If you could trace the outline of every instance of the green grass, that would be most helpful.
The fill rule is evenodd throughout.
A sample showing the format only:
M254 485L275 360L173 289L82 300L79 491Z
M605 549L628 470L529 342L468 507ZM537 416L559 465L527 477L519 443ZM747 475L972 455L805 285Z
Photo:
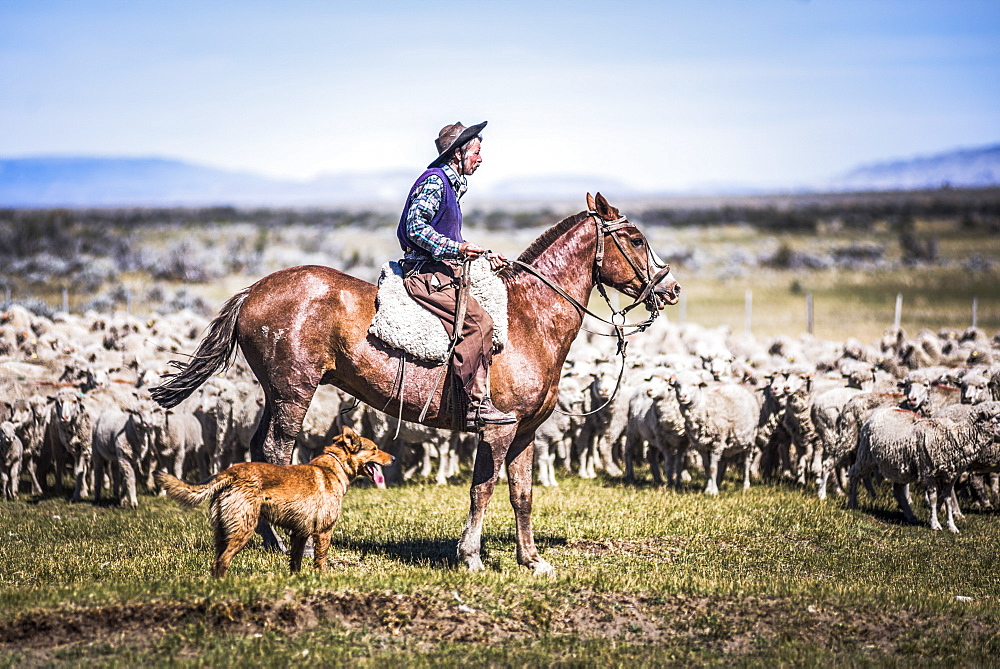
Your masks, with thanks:
M859 512L847 511L839 498L822 502L796 488L764 484L741 494L730 481L719 498L601 480L566 478L558 489L536 488L534 522L538 547L560 574L554 579L536 578L514 561L513 521L505 489L499 489L488 514L484 536L485 573L471 574L454 564L454 550L469 503L466 486L409 485L389 490L351 489L334 533L330 574L288 575L285 557L251 546L238 555L226 580L210 579L211 538L205 509L184 510L166 499L143 497L138 511L36 499L0 504L0 666L25 664L230 666L248 663L283 667L295 661L364 664L610 665L724 662L728 664L989 664L1000 650L1000 550L995 539L1000 519L971 512L958 537L906 524L886 491L873 503L863 495Z

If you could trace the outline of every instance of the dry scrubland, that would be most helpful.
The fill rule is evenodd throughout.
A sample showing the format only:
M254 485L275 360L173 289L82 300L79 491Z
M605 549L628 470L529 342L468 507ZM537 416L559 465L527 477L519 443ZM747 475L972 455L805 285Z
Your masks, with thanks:
M652 485L646 468L635 485L604 475L588 480L562 474L559 488L536 487L534 524L541 551L560 573L556 580L535 579L514 563L512 514L502 491L493 500L484 531L486 573L471 575L454 565L454 547L468 507L467 469L448 487L413 481L388 490L352 487L331 548L332 574L288 576L285 557L251 547L237 557L229 578L220 582L207 577L212 544L205 509L189 511L148 494L136 510L39 495L0 504L0 665L181 665L400 664L575 665L680 664L996 664L1000 655L1000 548L996 513L967 509L960 536L905 524L887 488L858 512L847 511L842 498L819 499L793 484L771 482L740 493L736 471L715 499L697 493L705 481L698 469L682 494ZM804 331L806 293L815 299L815 334L822 339L874 341L892 321L896 293L903 293L902 325L908 332L968 327L978 297L978 325L992 336L1000 329L1000 192L937 191L933 193L616 203L642 226L684 285L686 305L666 312L672 320L743 330L745 292L753 290L753 332L761 339ZM373 279L382 260L394 256L391 213L244 211L0 212L1 290L43 312L59 308L172 312L188 306L209 315L232 293L274 269L307 262L327 264ZM544 228L576 208L468 212L476 239L514 256ZM916 494L920 517L928 511Z
M903 294L902 326L908 330L964 329L971 323L973 299L979 298L978 326L994 333L1000 324L1000 189L898 193L621 202L610 200L641 225L662 257L672 262L685 290L685 306L666 311L670 319L744 329L746 290L753 291L752 332L763 337L805 331L807 292L814 300L814 333L822 339L874 341L893 320L896 294ZM382 262L399 254L392 233L397 214L389 211L241 211L223 208L202 210L0 211L1 260L0 298L6 289L15 301L31 301L53 311L67 304L73 311L122 309L167 311L190 306L209 316L232 293L281 267L312 263L330 265L373 281ZM580 203L509 208L466 205L471 235L487 246L516 257L543 229L583 207Z

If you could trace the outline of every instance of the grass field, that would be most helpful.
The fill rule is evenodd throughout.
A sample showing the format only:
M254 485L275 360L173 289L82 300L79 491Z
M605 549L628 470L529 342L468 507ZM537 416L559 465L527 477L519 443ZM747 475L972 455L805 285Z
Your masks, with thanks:
M256 542L237 557L225 581L208 577L212 541L205 509L183 510L169 500L144 497L138 511L38 498L0 504L0 666L209 666L317 664L403 665L602 666L699 664L770 665L990 665L1000 658L999 518L970 512L959 536L905 524L887 490L874 503L863 496L859 512L846 511L840 498L822 502L798 489L765 483L740 494L732 480L714 500L691 490L680 494L642 485L567 477L558 489L536 489L534 523L541 551L560 573L556 579L536 578L514 561L512 515L502 488L492 503L484 535L485 574L470 574L454 564L454 549L468 506L467 485L407 485L394 489L351 488L333 538L330 574L288 575L284 556L263 551Z
M697 477L684 494L606 479L587 481L566 475L558 489L535 488L534 529L543 556L559 570L557 579L538 579L515 563L513 519L504 489L494 497L484 533L485 573L471 575L455 564L455 547L468 509L468 485L409 484L388 490L359 487L349 491L331 550L331 573L287 575L286 558L252 545L237 557L226 580L209 578L212 543L206 509L184 510L168 500L144 496L137 511L39 497L0 503L0 666L125 666L454 665L520 666L777 665L1000 665L1000 517L969 511L959 536L905 524L887 489L873 502L862 495L860 512L846 511L843 499L816 500L811 492L767 483L740 494L731 480L717 499L700 495ZM896 294L903 295L902 324L907 331L967 328L978 298L978 324L991 336L1000 330L1000 236L983 228L970 232L958 221L916 220L916 232L938 240L939 263L902 264L896 236L881 222L861 232L826 227L815 233L761 231L739 224L645 228L654 247L674 265L686 302L665 312L671 320L744 329L746 291L753 291L752 332L760 339L782 334L794 337L806 330L806 294L813 296L815 336L839 342L853 336L870 344L892 323ZM147 228L134 250L159 252L191 236L191 249L222 257L231 248L267 247L258 264L204 282L186 283L131 270L111 275L106 283L128 287L138 314L149 308L141 299L153 285L190 290L215 310L232 294L274 269L302 262L324 262L363 275L397 252L389 228L237 225L206 228L189 224ZM823 255L855 243L884 246L881 262L865 267L781 268L767 261L778 252ZM42 273L33 280L2 276L15 298L29 295L56 306L63 296L59 277ZM542 230L476 231L479 243L515 257ZM74 311L109 286L98 285L91 292L69 292L67 298ZM242 244L224 246L225 234Z

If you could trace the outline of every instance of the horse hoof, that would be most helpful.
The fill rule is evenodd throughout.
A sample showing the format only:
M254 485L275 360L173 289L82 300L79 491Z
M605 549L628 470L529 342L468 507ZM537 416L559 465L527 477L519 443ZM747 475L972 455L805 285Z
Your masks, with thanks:
M479 555L472 555L464 558L465 564L470 572L481 572L486 570Z
M551 578L555 578L557 575L556 571L553 566L544 560L540 560L534 564L533 569L534 576L543 576Z

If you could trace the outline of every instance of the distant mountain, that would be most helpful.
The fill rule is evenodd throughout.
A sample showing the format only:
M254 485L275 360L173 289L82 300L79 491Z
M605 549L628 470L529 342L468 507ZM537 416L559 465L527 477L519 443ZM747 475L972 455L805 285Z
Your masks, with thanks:
M33 157L0 160L0 207L210 206L215 205L252 206L326 206L400 204L419 172L399 170L376 173L328 174L306 181L270 179L251 173L221 170L169 159L146 158ZM539 177L504 180L491 185L477 185L477 201L536 200L547 201L563 199L582 200L584 193L600 188L620 198L636 194L635 189L603 177Z
M250 173L216 169L174 160L151 158L40 157L0 160L0 207L200 206L217 205L274 206L329 205L372 202L391 197L395 200L410 187L413 176L408 173L329 175L309 181L291 181L271 179Z
M417 174L411 170L397 170L378 173L350 173L325 175L306 181L272 179L247 172L222 170L170 159L154 158L32 157L0 160L0 208L163 206L398 206ZM931 156L862 166L808 191L903 190L942 187L980 187L1000 185L1000 144L983 148L959 150ZM669 193L646 193L607 177L562 176L532 176L476 185L477 202L579 201L586 192L599 190L614 198L658 197ZM764 192L746 185L737 190L744 193ZM714 186L717 196L737 191Z
M930 156L876 163L858 167L832 180L830 190L908 190L934 188L945 186L974 188L1000 185L1000 144L979 148L955 150Z

